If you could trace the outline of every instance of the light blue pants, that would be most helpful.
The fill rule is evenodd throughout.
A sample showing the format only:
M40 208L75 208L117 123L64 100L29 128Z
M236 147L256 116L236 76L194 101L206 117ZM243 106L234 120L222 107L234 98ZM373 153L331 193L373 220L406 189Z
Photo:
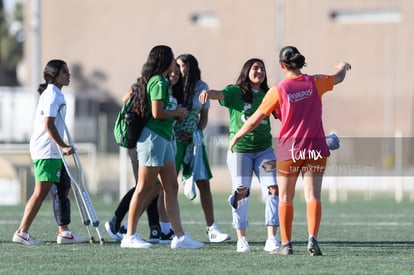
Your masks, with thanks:
M262 164L267 161L275 160L274 150L270 147L263 151L254 153L233 153L228 150L227 157L227 165L231 175L232 181L232 195L229 196L228 202L232 208L233 226L235 229L246 228L248 225L248 207L250 196L250 194L246 197L237 202L237 209L233 206L236 199L236 191L238 187L247 187L249 191L251 190L252 178L254 173L258 179L264 195L266 193L265 200L266 205L265 210L265 225L279 226L278 205L279 200L278 196L269 194L268 187L277 185L276 178L276 170L266 171L262 168Z

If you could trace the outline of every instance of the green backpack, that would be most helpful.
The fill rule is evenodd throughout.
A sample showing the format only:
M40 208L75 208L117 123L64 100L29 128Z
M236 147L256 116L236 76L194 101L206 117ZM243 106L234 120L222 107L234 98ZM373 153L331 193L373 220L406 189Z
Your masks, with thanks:
M140 117L132 108L132 103L135 96L134 93L123 106L117 117L114 127L114 135L116 143L122 147L130 149L135 147L138 139L148 120L148 116Z

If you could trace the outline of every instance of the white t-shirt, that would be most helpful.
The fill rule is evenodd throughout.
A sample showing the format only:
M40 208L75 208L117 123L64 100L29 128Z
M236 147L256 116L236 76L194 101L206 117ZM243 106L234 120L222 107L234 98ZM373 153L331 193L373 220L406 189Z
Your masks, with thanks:
M64 136L64 121L66 114L66 102L63 94L59 88L50 83L40 96L36 111L34 125L34 131L30 140L30 151L32 160L45 159L61 159L58 146L49 135L45 127L45 117L55 117L55 125L62 140ZM59 111L62 116L62 118L58 113Z

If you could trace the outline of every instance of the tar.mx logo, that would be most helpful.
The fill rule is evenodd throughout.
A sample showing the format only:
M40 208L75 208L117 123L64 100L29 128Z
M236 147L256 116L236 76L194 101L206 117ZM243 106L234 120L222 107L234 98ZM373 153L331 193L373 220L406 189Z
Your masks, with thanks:
M293 142L290 150L292 159L294 163L298 160L302 160L309 159L317 160L322 158L321 151L319 150L314 150L300 149L302 150L295 149L295 142Z

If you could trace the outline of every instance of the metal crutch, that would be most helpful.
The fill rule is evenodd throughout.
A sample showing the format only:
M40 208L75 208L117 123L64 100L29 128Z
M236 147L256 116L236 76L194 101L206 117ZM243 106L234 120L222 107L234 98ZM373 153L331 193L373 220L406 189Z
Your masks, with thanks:
M76 170L76 179L72 174L66 161L65 156L61 150L60 151L61 156L64 165L67 171L68 175L71 180L72 188L77 205L82 218L83 223L86 227L90 239L90 243L94 243L95 241L90 231L89 226L92 222L93 227L95 227L98 236L100 240L101 245L105 243L105 242L99 230L99 225L100 223L98 219L86 186L84 173L83 168L78 155L76 151L72 154L73 159ZM74 143L63 117L59 110L58 114L62 120L64 127L65 132L70 146L74 148Z

